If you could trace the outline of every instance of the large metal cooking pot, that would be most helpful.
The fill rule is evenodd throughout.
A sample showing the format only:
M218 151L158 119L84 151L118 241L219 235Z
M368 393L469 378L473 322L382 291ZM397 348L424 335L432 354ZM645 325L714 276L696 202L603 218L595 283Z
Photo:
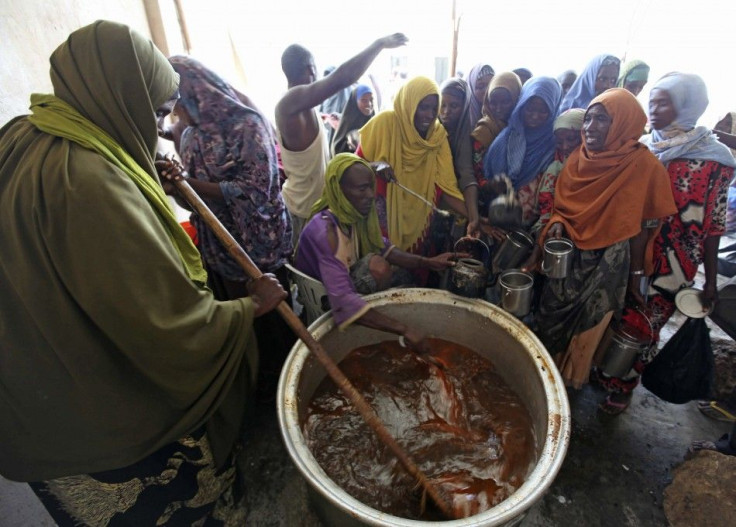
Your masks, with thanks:
M446 291L414 288L386 291L365 297L371 308L423 329L429 335L443 338L469 347L492 361L503 378L525 403L532 419L538 459L523 485L505 501L482 513L465 519L439 522L443 526L485 527L517 525L529 509L546 491L554 479L564 459L569 441L571 421L565 386L551 358L535 335L516 318L497 307L483 301L457 296ZM369 525L395 527L430 527L439 523L403 519L368 507L345 492L328 477L314 459L303 438L300 423L315 390L326 375L325 370L301 341L293 347L282 371L277 394L277 410L281 432L287 449L293 461L308 483L314 506L324 523L333 526ZM354 324L342 332L336 329L328 311L308 328L336 362L340 362L353 348L395 338L389 334Z

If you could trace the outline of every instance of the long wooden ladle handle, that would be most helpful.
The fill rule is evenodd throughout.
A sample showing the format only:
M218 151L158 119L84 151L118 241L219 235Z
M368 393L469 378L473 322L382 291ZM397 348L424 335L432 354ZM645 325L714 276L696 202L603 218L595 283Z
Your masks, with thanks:
M324 367L330 377L352 403L369 426L398 459L410 475L415 478L445 516L449 519L455 519L452 509L436 487L434 487L385 427L375 412L329 356L319 342L314 339L302 322L285 301L281 301L276 309L299 339L301 339ZM214 233L230 254L242 267L248 276L254 279L260 278L262 274L244 250L199 196L184 179L175 179L173 184L185 199Z

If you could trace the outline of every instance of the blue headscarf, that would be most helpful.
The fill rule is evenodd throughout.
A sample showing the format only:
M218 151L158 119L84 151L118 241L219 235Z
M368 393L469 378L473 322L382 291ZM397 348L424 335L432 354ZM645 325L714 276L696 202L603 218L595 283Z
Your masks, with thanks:
M355 88L356 94L356 99L360 99L361 97L367 93L373 93L373 89L369 86L364 84L360 84Z
M561 87L556 79L549 77L534 77L522 86L519 100L509 119L508 125L493 142L484 159L484 174L487 179L504 172L511 181L516 190L534 178L547 167L554 155L555 143L553 128L561 95ZM526 129L523 123L523 110L531 98L536 96L541 98L549 109L549 117L542 125L533 129Z
M595 90L596 79L600 68L607 62L616 63L620 66L620 60L615 56L608 54L603 54L597 56L590 61L583 71L577 78L565 96L560 106L560 113L571 108L587 108L589 104L596 95Z
M696 126L697 121L705 111L709 103L706 86L702 78L694 74L672 72L659 79L652 89L661 89L668 93L677 114L675 120L669 125L661 130L652 130L651 134L642 137L641 141L665 164L674 159L694 159L714 161L730 167L736 167L736 161L728 148L719 142L710 129L704 126Z

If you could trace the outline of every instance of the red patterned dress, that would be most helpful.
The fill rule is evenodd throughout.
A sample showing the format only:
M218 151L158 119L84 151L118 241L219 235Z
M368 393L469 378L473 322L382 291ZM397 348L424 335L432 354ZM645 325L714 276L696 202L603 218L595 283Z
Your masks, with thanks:
M666 220L654 245L654 267L648 303L653 315L654 337L658 340L660 330L675 310L674 297L681 288L691 286L699 266L704 261L704 247L706 238L725 234L728 188L734 169L713 161L677 159L668 163L672 191L679 212Z
M639 311L627 308L621 316L625 321L651 337L654 344L644 351L626 379L607 377L597 379L611 391L628 393L638 385L638 375L656 356L659 351L658 343L660 331L675 311L674 298L678 291L693 284L699 265L703 263L705 240L709 237L723 235L726 231L726 219L728 188L733 177L734 169L714 161L683 159L676 159L669 162L667 168L678 213L666 219L659 234L654 243L654 273L651 280L646 311L651 323L651 328Z

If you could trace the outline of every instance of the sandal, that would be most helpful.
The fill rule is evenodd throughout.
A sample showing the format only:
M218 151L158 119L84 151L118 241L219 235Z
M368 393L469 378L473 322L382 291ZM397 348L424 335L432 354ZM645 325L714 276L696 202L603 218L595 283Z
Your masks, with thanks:
M722 404L715 400L709 401L699 401L697 404L698 409L706 416L712 419L723 422L736 422L736 415L724 408Z
M625 411L631 404L632 396L631 394L628 395L625 402L619 402L612 399L613 396L618 395L624 395L622 394L609 394L604 401L598 405L599 410L608 415L615 416L619 415Z
M728 433L724 435L716 441L693 441L689 447L686 455L686 459L690 459L698 452L704 450L709 450L718 452L725 455L736 456L736 451L730 446Z

